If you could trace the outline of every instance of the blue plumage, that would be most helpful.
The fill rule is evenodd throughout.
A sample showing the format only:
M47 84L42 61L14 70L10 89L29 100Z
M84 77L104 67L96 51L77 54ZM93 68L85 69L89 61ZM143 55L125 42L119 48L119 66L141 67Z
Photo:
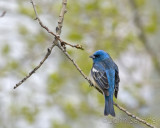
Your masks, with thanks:
M117 66L112 59L109 54L105 52L102 50L98 50L91 56L89 57L93 59L93 66L91 70L91 75L94 81L93 81L98 88L101 89L104 95L105 99L105 104L104 115L109 115L115 116L115 113L113 105L113 93L117 99L117 97L119 88L119 80L120 82L119 75L119 71Z

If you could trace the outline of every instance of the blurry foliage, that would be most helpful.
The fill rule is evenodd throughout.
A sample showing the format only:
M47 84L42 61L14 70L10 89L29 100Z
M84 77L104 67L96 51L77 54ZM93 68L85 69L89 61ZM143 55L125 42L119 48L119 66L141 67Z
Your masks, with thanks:
M146 0L135 0L136 5L138 5L138 7L141 7L145 5L146 4Z
M25 3L21 2L19 5L19 12L24 15L27 16L31 17L32 19L35 18L35 14L32 6L31 5L24 2ZM39 15L42 11L41 8L40 8L36 6L37 12Z
M7 55L10 51L10 46L7 44L5 44L2 49L2 53L3 55Z
M29 32L26 26L22 25L19 25L18 28L19 33L23 35L27 35Z
M67 115L67 117L69 117L73 120L75 120L78 116L78 112L76 108L73 104L69 103L65 105L64 106L64 111Z
M9 67L12 69L16 69L18 67L18 63L16 61L12 61L12 63L11 61Z
M90 87L86 87L89 86L88 83L84 82L79 84L81 85L79 87L82 93L84 93L84 95L85 95L89 93L90 93L92 88Z
M98 102L102 107L104 104L104 96L100 94L97 95Z
M135 127L131 125L133 124L126 121L120 121L117 123L115 123L115 127L118 128L133 128Z
M52 128L72 128L67 124L62 124L56 121L53 121L51 127Z
M62 85L63 82L64 84L64 77L59 74L55 73L51 74L50 74L47 81L48 83L47 87L47 91L49 94L53 94L57 92L61 89Z
M19 7L19 12L25 15L32 17L32 18L36 16L35 15L33 11L33 8L31 7L27 7L22 5L20 6Z
M68 36L69 39L73 41L81 40L82 38L83 37L79 34L77 32L76 34L73 30Z
M22 114L26 119L29 123L33 123L35 120L35 116L38 112L38 110L37 109L33 110L33 108L31 109L25 106L22 108L21 107L21 112Z
M15 117L19 117L23 118L24 116L24 119L28 121L30 123L34 123L35 119L35 117L38 113L39 112L37 108L31 108L27 106L18 107L20 106L18 104L14 104L10 106L10 112L13 118L14 117L15 118ZM20 118L16 118L17 119L18 119Z
M154 12L151 16L150 20L148 24L145 28L145 32L147 32L151 34L153 34L157 31L158 25L158 20L156 12L155 14Z
M96 110L90 105L86 102L81 102L79 106L79 111L82 113L86 115L90 114L91 115L96 115L100 112L96 112Z
M45 42L47 39L47 37L46 37L44 32L40 31L36 36L35 34L35 42L40 43L45 43Z

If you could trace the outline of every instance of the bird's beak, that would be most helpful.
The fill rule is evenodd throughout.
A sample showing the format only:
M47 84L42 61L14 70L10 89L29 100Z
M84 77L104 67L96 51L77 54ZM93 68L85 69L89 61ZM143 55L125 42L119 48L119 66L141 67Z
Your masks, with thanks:
M93 55L89 56L90 58L94 59L95 57L96 56Z

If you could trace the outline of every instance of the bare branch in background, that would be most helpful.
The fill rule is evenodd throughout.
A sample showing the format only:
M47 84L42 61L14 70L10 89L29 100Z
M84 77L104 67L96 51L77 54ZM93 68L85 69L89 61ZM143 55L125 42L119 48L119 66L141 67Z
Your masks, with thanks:
M0 17L4 17L6 13L6 11L3 11L1 15L0 16Z
M149 46L146 35L144 31L144 29L140 18L141 16L139 15L138 8L134 0L131 0L129 1L131 6L134 13L134 21L135 25L139 30L140 32L138 36L140 40L141 40L144 45L146 49L149 53L151 56L154 63L154 66L158 69L157 72L158 70L160 74L160 66L159 57L151 47Z
M33 74L39 69L49 56L50 55L53 48L54 48L55 44L51 44L53 45L49 48L48 49L46 54L42 61L38 64L40 65L38 65L25 77L14 86L14 90L15 89L19 86L24 82Z
M47 53L45 57L35 69L30 72L28 76L27 76L17 84L14 88L14 89L20 85L33 74L36 70L40 68L41 66L45 61L51 53L51 52L53 48L53 47L57 45L59 48L73 64L83 77L87 80L90 85L94 87L102 94L103 94L102 91L95 87L93 83L91 81L83 72L73 59L72 59L68 53L65 48L65 46L61 45L58 44L58 40L60 43L64 42L66 46L67 45L66 42L62 41L60 38L61 30L63 25L64 15L67 11L66 9L67 1L68 0L63 0L62 2L62 6L58 22L58 26L56 28L56 34L55 34L51 31L44 25L43 24L39 18L34 4L33 1L34 0L31 0L31 2L33 6L36 16L36 18L38 21L41 27L45 29L49 33L55 36L55 38L51 47L52 48L49 48ZM114 104L117 108L125 113L129 116L142 123L149 127L154 128L156 128L144 120L127 111L127 110L115 103Z

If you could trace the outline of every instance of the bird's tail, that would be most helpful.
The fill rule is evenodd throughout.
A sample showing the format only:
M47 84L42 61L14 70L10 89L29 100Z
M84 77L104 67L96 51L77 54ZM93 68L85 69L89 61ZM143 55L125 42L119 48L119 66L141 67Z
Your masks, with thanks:
M105 104L104 115L106 115L106 116L110 114L111 115L114 117L115 117L115 113L113 103L113 95L107 96L105 94Z

